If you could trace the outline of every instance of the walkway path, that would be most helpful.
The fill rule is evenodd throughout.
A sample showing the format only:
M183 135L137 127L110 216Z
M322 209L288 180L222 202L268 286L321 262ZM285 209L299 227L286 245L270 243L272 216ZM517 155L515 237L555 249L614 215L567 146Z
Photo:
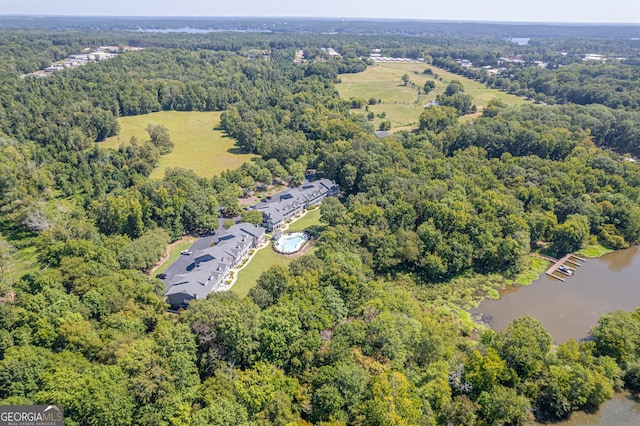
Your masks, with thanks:
M252 259L257 253L258 251L270 246L271 242L270 237L265 235L264 241L257 247L253 249L253 253L242 261L239 267L231 269L233 276L229 281L229 283L225 283L217 288L216 291L225 291L230 290L237 280L239 270L240 271L249 265ZM289 226L305 216L308 213L316 209L306 210L301 214L293 218L290 223L286 223L278 232L283 232L287 230ZM309 242L305 243L309 245Z

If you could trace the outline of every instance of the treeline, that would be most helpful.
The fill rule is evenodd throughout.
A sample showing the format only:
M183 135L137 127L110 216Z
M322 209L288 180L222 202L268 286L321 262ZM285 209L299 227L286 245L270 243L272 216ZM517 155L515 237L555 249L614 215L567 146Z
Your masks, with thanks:
M485 83L488 87L497 89L532 99L540 103L555 104L603 105L613 109L638 110L639 106L637 99L640 91L637 66L626 62L586 63L579 58L570 60L556 54L555 58L541 59L549 62L546 68L541 68L529 60L523 64L501 64L505 69L499 74L489 74L486 70L475 68L485 65L498 66L497 57L490 64L485 61L474 62L474 67L464 67L449 57L434 57L432 63L457 74Z

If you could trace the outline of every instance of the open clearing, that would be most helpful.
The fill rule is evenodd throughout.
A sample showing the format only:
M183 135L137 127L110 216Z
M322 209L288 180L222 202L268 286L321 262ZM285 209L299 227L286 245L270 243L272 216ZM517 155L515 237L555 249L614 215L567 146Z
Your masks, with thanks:
M369 110L377 115L385 111L386 115L385 120L391 120L391 132L402 130L411 130L418 127L420 114L427 102L435 100L437 95L444 93L447 86L452 80L459 80L463 85L466 93L471 95L480 112L492 98L498 98L509 105L518 105L526 102L523 98L493 89L487 88L484 84L449 72L425 63L377 63L368 67L364 72L353 74L340 74L341 83L337 87L342 98L347 99L353 97L362 98L366 100L373 98L381 100L382 104L370 105ZM422 94L418 95L418 89L422 89L426 81L432 78L422 72L428 67L444 81L435 80L436 88L427 95ZM405 87L401 79L403 74L408 74L411 82ZM383 119L376 116L373 122L377 129ZM360 110L353 110L354 113L367 113L364 108ZM461 117L462 122L470 118Z
M180 167L192 170L200 176L210 178L228 169L236 169L255 156L251 154L245 154L235 145L235 140L226 136L223 131L215 130L219 125L221 112L192 112L163 111L144 115L119 118L120 134L110 138L100 144L102 147L116 149L122 144L127 145L133 135L141 142L149 139L145 129L149 124L158 124L166 126L175 145L173 152L160 157L160 164L151 174L150 178L162 178L167 167Z

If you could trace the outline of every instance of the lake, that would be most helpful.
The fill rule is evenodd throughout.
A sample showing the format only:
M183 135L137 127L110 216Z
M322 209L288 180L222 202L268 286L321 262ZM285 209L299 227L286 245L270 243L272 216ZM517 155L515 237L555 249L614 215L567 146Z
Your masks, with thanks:
M640 252L638 246L627 249L616 251L595 259L589 259L578 268L574 276L566 278L565 283L543 275L529 286L521 287L510 287L499 291L500 296L499 300L485 300L476 308L470 310L473 316L498 331L504 330L512 320L520 316L529 315L539 320L553 337L556 343L567 341L571 336L578 340L587 336L591 327L597 323L599 317L611 311L620 310L630 311L640 306Z
M576 412L572 414L570 420L557 423L551 423L548 425L561 426L637 426L640 422L640 404L634 401L627 392L616 394L613 398L601 406L599 411L595 413ZM537 423L533 424L537 426L543 424Z
M571 336L578 340L587 336L592 326L596 324L600 316L615 310L633 310L640 306L640 250L638 246L613 252L596 259L589 259L578 268L574 276L566 278L565 283L543 275L529 286L521 287L510 287L499 292L500 300L484 300L477 308L469 310L475 318L481 317L483 322L498 331L504 330L512 320L520 316L529 315L539 320L547 329L557 343L567 341ZM574 413L569 421L554 424L559 426L614 425L640 425L640 404L630 399L628 393L616 394L614 398L601 406L597 413L591 414L580 412Z
M521 46L529 44L530 38L514 37L510 38L508 40L516 43Z

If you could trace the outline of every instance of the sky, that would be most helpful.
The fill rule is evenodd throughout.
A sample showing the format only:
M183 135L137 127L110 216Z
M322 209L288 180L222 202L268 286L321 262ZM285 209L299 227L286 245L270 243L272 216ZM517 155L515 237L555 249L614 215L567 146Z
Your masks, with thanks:
M509 0L460 0L440 1L418 0L288 0L271 1L267 0L70 0L0 0L0 15L70 15L93 16L204 16L225 17L235 16L260 17L313 17L414 19L480 21L592 23L631 23L640 24L640 0Z

